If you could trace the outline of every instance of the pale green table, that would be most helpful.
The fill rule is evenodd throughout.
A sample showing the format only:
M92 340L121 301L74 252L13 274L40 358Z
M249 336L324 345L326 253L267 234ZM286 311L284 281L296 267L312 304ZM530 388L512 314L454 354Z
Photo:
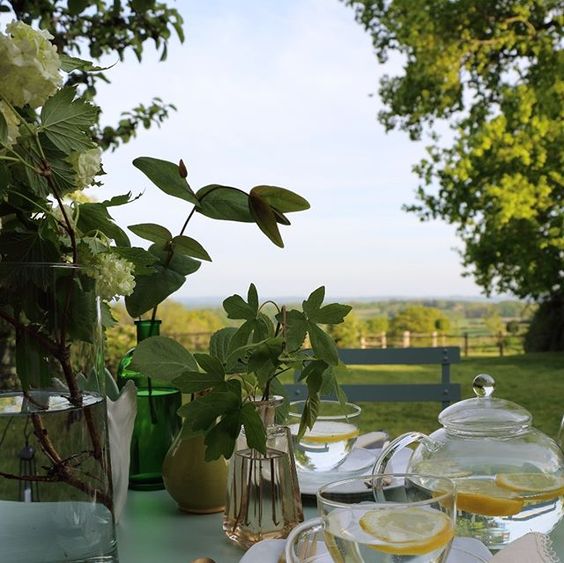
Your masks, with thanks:
M190 563L195 558L205 556L211 557L218 563L237 563L244 553L228 541L222 533L222 514L201 516L185 514L177 510L175 503L165 491L147 492L129 491L127 504L118 527L118 535L120 563ZM564 520L553 533L552 537L556 551L564 561ZM311 504L306 506L305 517L310 518L316 516L316 508Z

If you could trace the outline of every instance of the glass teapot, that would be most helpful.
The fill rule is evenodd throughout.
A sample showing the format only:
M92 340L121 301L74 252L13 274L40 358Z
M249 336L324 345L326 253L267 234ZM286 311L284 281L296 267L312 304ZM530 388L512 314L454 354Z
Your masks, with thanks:
M419 443L409 462L408 472L449 477L457 483L457 535L475 537L495 551L529 531L549 533L564 515L564 456L556 442L532 426L532 415L524 408L510 401L494 398L495 382L491 376L483 374L474 378L473 387L476 397L453 404L441 412L439 420L443 427L428 435L416 432L401 435L389 444L374 466L374 473L383 473L388 462L397 451L415 443Z

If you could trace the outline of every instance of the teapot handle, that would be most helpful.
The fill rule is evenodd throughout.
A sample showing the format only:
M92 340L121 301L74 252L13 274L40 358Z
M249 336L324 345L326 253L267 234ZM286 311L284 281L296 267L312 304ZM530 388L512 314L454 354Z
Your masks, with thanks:
M432 440L426 434L418 432L409 432L399 436L388 444L376 461L371 472L373 476L384 473L389 462L396 452L405 448L414 443L422 442L428 445L433 444Z

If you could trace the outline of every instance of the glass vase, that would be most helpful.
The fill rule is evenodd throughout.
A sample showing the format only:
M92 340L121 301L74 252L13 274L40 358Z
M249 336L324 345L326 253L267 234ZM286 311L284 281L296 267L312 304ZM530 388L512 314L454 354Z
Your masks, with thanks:
M118 562L107 430L101 304L96 295L94 280L79 268L63 264L0 264L0 562L36 563L40 561Z
M228 538L245 549L264 539L286 538L292 529L303 520L303 512L292 446L291 434L287 427L275 424L275 410L284 401L280 396L269 400L254 402L266 428L267 438L267 452L263 454L249 447L243 429L239 438L235 452L230 460L227 487L226 505L224 516L223 529Z
M129 368L135 348L127 352L118 367L117 381L120 389L131 379L137 388L137 411L131 444L131 456L129 476L129 488L139 490L158 490L164 488L162 472L163 462L175 436L180 432L182 420L176 413L182 402L181 391L165 383L155 380ZM161 320L141 320L135 322L137 330L137 342L160 333Z

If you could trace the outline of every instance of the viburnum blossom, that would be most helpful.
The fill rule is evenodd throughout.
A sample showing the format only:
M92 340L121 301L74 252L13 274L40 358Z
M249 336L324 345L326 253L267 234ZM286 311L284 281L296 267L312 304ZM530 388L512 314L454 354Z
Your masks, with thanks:
M27 104L34 108L42 106L45 101L57 91L63 81L60 73L61 63L55 46L49 40L54 37L46 30L36 30L21 21L11 22L6 27L6 34L0 33L0 95L13 105L17 107L22 107Z
M126 296L131 295L135 287L134 268L133 264L111 252L108 252L97 255L94 263L88 270L89 275L97 280L97 287L98 293L102 299L109 301L113 299L117 296Z
M72 165L76 175L76 182L75 187L79 190L89 186L93 181L95 177L99 172L101 167L101 156L102 152L100 148L94 148L81 152L75 152L70 155L68 159L71 164Z
M15 112L8 106L4 102L0 101L0 113L4 118L6 122L7 128L7 139L5 143L5 147L10 148L14 146L19 135L19 126L20 120Z

